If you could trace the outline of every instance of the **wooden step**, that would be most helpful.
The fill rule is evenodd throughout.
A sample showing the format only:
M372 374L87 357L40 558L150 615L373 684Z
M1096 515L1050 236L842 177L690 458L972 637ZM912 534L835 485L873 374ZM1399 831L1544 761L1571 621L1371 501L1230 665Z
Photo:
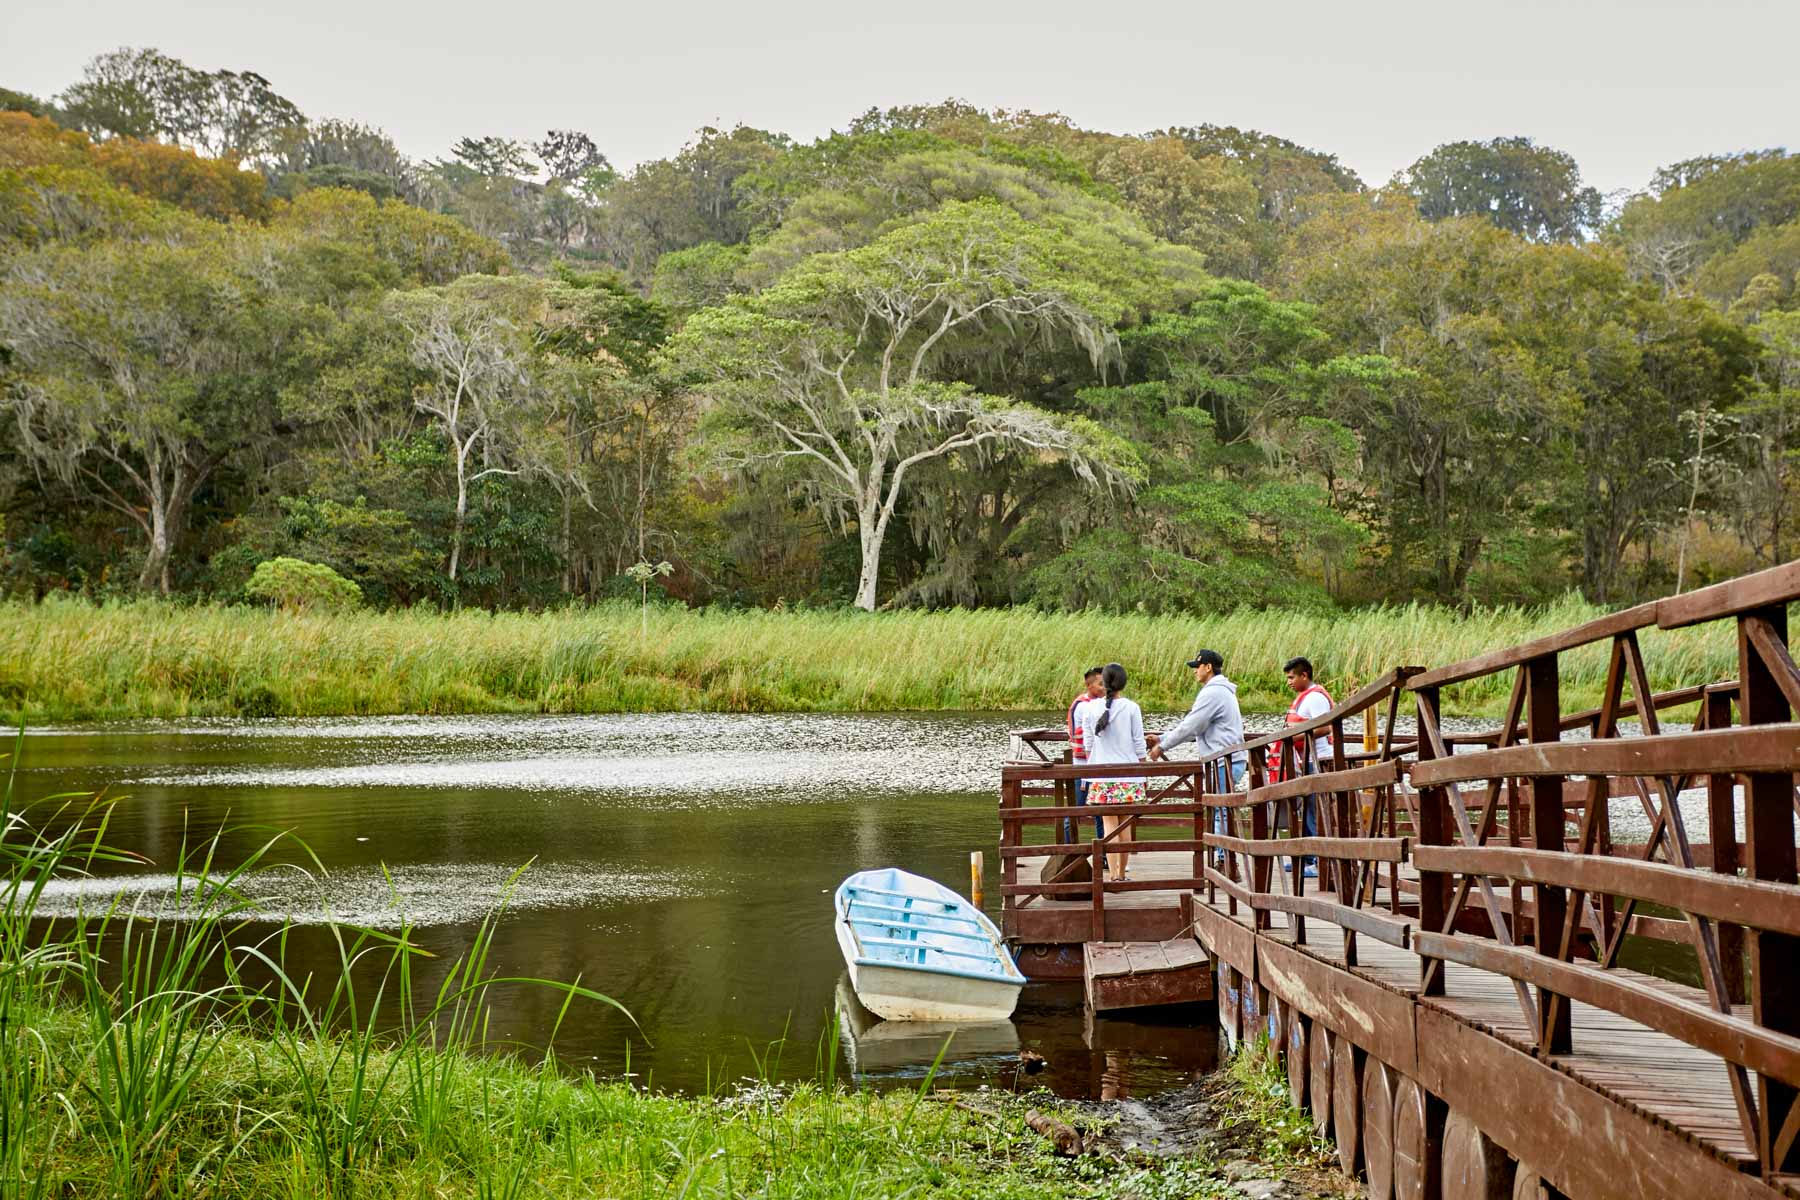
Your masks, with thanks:
M1193 937L1185 936L1158 942L1089 942L1084 945L1084 975L1088 1008L1097 1011L1188 1003L1213 999L1213 971L1210 958Z

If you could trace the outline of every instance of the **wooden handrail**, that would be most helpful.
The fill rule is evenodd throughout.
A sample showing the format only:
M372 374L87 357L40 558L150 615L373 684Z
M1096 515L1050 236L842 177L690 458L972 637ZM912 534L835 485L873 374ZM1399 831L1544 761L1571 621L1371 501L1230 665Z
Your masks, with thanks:
M1385 838L1364 838L1305 836L1286 838L1248 839L1208 832L1202 839L1205 845L1257 857L1270 857L1300 855L1370 862L1400 863L1406 861L1409 839L1405 837Z
M1656 624L1661 629L1673 629L1733 615L1750 610L1788 603L1800 598L1800 559L1779 566L1655 602Z
M1788 723L1679 734L1566 742L1530 743L1415 762L1408 767L1408 775L1415 788L1494 779L1587 775L1655 776L1753 772L1792 773L1800 769L1800 724Z
M1495 673L1520 664L1654 625L1656 621L1657 602L1650 602L1609 614L1526 643L1494 651L1416 674L1406 684L1410 690L1439 687Z
M1253 804L1310 795L1340 792L1391 785L1400 781L1401 765L1398 761L1389 760L1364 766L1337 771L1322 771L1255 788L1243 793L1243 804Z
M1408 679L1424 669L1416 666L1399 666L1391 669L1327 712L1305 722L1287 726L1278 732L1251 739L1207 757L1204 761L1211 762L1251 750L1265 747L1280 741L1333 725L1373 706L1397 688L1404 687Z
M1525 948L1505 946L1485 939L1415 930L1412 935L1413 947L1421 956L1447 960L1535 984L1572 1000L1604 1008L1730 1061L1792 1083L1800 1083L1800 1038L1777 1032L1735 1015L1714 1010L1612 968L1551 958Z
M1800 936L1800 887L1712 873L1665 863L1504 846L1431 846L1414 844L1410 849L1412 865L1422 870L1498 877L1642 900L1718 921Z

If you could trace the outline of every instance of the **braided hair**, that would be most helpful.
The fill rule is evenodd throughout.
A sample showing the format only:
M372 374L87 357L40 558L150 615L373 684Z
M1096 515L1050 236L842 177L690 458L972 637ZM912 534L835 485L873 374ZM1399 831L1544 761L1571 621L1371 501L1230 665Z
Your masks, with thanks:
M1104 733L1110 722L1110 711L1115 697L1126 688L1127 674L1121 663L1108 663L1102 670L1102 680L1105 687L1105 709L1095 727L1095 734Z

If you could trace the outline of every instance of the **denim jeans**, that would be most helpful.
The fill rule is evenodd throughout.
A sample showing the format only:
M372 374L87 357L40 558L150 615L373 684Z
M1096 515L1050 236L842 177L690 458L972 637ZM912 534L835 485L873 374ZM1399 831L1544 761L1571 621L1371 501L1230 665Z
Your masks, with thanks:
M1075 805L1086 806L1090 780L1085 779L1077 779ZM1064 838L1068 842L1074 842L1076 826L1080 823L1066 817L1063 823ZM1104 837L1101 817L1095 816L1094 821L1095 835L1096 839Z
M1212 821L1214 832L1223 835L1230 834L1230 810L1224 808L1214 809ZM1233 760L1230 765L1231 786L1233 790L1242 782L1246 766L1244 761ZM1224 860L1224 850L1214 850L1214 865L1222 865Z

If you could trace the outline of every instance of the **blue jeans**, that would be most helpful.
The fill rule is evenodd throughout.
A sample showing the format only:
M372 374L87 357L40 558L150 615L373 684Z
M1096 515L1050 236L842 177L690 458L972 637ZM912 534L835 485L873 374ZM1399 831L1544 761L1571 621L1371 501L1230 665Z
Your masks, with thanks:
M1229 832L1229 816L1230 810L1222 808L1214 810L1214 831L1223 834ZM1230 787L1234 790L1242 781L1246 767L1246 762L1233 760L1230 765Z
M1212 823L1214 832L1221 835L1228 835L1230 831L1230 810L1224 808L1214 809ZM1245 773L1246 765L1245 761L1233 760L1230 765L1231 788L1235 789L1241 783ZM1219 849L1214 852L1214 862L1216 866L1223 866L1225 851Z
M1090 780L1078 778L1077 783L1075 802L1077 806L1086 806ZM1075 841L1075 829L1077 822L1069 818L1064 819L1064 837L1066 841L1071 842ZM1104 836L1101 818L1097 816L1094 819L1095 835L1097 839Z
M1302 835L1308 837L1316 836L1318 832L1317 819L1317 796L1310 795L1303 798L1302 807ZM1310 872L1316 870L1316 859L1309 855L1301 859L1302 868ZM1302 769L1302 773L1310 775L1319 773L1317 764L1309 761Z

